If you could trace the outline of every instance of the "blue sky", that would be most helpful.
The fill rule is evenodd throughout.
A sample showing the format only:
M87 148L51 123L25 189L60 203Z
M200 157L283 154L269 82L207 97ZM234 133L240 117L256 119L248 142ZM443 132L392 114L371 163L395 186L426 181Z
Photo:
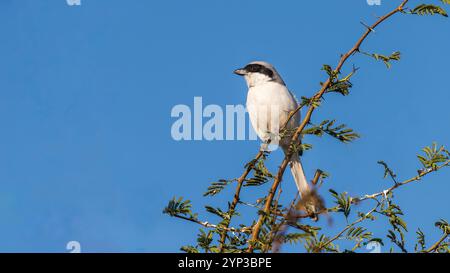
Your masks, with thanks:
M274 64L297 97L313 95L326 75L320 69L323 64L335 65L339 56L352 46L356 38L364 29L359 21L370 22L393 7L395 1L382 1L382 6L370 6L363 0L339 1L270 1L266 0L232 1L166 1L82 0L82 6L68 6L65 0L2 0L0 6L0 127L0 252L66 252L66 243L73 240L80 241L83 252L176 252L181 245L194 243L198 226L163 215L162 210L172 196L183 196L190 199L201 217L214 218L205 214L203 206L207 204L222 205L231 197L231 189L213 199L202 198L202 194L213 180L240 176L243 166L258 150L258 141L174 141L169 133L174 120L169 114L173 106L179 104L193 105L194 96L202 96L204 104L245 104L246 90L243 80L232 74L233 70L253 60L266 60ZM305 142L314 144L314 149L304 155L306 173L310 175L319 167L332 174L324 189L332 188L355 195L376 192L390 185L377 161L384 160L394 168L400 179L412 177L419 167L416 152L435 141L450 146L448 69L449 55L448 19L440 17L397 16L379 28L363 47L365 51L389 54L397 50L402 51L402 60L390 69L364 56L355 56L350 63L361 67L353 81L354 87L350 97L330 96L312 121L333 118L349 125L363 136L353 144L345 145L328 138L307 138ZM448 197L450 170L443 170L419 183L397 190L397 203L404 209L411 232L408 238L413 238L417 226L430 235L429 242L441 235L432 224L440 218L450 218ZM288 200L296 191L288 171L283 188ZM265 194L262 190L247 189L242 198L250 201ZM270 156L268 166L274 171L282 159L281 151ZM385 238L386 222L372 225L378 236ZM344 224L337 217L329 229L333 235ZM253 210L245 210L244 221L255 215Z

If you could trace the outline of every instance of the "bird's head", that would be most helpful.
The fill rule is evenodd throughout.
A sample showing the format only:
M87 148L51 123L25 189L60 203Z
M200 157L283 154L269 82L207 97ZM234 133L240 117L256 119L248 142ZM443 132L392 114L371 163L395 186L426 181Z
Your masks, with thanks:
M285 84L281 77L276 70L271 64L260 61L252 62L247 65L243 68L237 69L233 72L236 74L244 77L249 87L253 87L268 82L276 82L285 85Z

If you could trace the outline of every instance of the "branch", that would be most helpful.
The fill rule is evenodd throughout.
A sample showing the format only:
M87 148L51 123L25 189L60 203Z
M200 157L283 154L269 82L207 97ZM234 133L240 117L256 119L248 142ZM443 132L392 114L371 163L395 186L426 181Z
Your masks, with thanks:
M321 248L325 248L325 247L333 242L338 239L339 239L342 234L352 227L361 222L369 218L367 217L377 210L376 209L381 205L379 204L381 203L377 202L377 205L363 216L359 218L350 224L346 226L343 230L333 237L326 242L322 245L321 244Z
M439 249L439 247L450 234L449 233L445 233L440 239L440 240L435 243L435 244L425 251L426 252L428 253L435 252L438 247Z
M255 158L249 163L246 168L243 174L238 179L234 197L228 211L228 214L230 217L229 221L225 223L224 228L220 236L221 236L219 242L219 253L222 253L225 242L227 235L227 230L229 226L229 223L231 223L231 218L234 214L235 209L240 200L240 193L244 182L246 178L253 168L253 164L251 162L256 162L262 157L264 153L263 151L259 151Z
M250 229L250 227L245 227L240 229L232 228L234 227L231 228L227 226L220 226L206 222L208 221L203 222L195 218L188 217L181 215L175 214L177 215L172 215L173 217L189 221L200 225L204 227L214 229L223 230L226 232L244 233L249 231Z
M446 160L443 164L438 166L435 168L430 168L424 171L422 171L416 176L407 180L395 184L391 187L383 191L369 195L366 195L360 198L354 198L352 199L356 201L355 202L363 201L369 199L374 199L379 196L384 196L398 188L407 184L417 181L421 180L421 178L433 172L435 172L442 168L446 167L450 165L450 160Z

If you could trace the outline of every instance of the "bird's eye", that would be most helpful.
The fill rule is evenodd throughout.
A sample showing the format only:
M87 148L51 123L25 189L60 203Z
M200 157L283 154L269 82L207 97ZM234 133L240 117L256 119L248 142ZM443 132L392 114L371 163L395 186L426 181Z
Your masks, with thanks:
M260 67L258 66L260 65L252 64L250 66L249 64L246 68L247 71L250 72L258 72Z

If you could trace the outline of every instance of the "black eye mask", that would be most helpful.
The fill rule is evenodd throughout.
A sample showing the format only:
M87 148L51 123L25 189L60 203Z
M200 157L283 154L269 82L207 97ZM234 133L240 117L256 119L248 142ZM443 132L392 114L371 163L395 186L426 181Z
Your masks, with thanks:
M244 68L247 72L252 73L260 73L266 75L271 78L273 78L273 71L269 69L262 65L258 64L249 64Z

